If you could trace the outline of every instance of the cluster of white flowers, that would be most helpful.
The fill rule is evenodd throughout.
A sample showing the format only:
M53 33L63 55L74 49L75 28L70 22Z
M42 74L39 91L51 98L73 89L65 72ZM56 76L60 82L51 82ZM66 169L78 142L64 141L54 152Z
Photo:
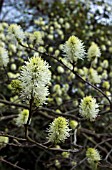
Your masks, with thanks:
M8 52L6 51L7 50L2 47L0 47L0 66L5 66L6 67L9 61L9 59Z
M27 122L29 115L29 110L25 109L19 113L18 117L14 119L15 122L18 127L22 126L27 123Z
M56 144L62 142L64 142L66 138L67 139L70 135L70 133L69 135L70 130L68 126L69 126L68 120L67 120L63 117L57 117L59 118L55 118L55 119L50 125L48 132L49 133L48 136L49 141L54 143Z
M65 55L70 62L73 63L73 62L77 62L78 59L83 59L85 56L85 51L84 46L81 40L75 36L71 36L65 43L63 46L63 51L65 54Z
M40 45L38 44L43 44L43 39L42 41L43 36L43 32L37 31L33 32L35 33L29 34L30 35L29 38L31 42L31 43L35 42L35 44Z
M15 39L15 38L20 41L23 41L25 37L25 34L20 26L20 25L15 24L11 24L8 29L10 35Z
M38 106L39 106L46 102L44 101L46 100L49 93L48 90L48 85L51 79L51 73L49 69L49 64L38 56L35 56L30 59L28 59L30 60L24 63L27 65L22 66L21 73L19 80L21 81L22 92L21 93L23 98L30 100L32 97L33 99L35 104Z
M101 80L96 70L92 68L91 67L88 71L88 78L91 83L101 83Z
M86 152L86 156L89 163L90 164L94 166L93 164L97 164L101 159L100 155L97 149L92 148L88 148Z
M79 107L80 107L79 111L82 117L87 118L85 119L90 119L90 121L94 121L97 116L99 112L99 108L98 110L99 106L96 102L96 99L91 97L92 96L87 96L82 99Z
M90 61L96 58L101 56L101 53L99 48L97 44L93 42L92 43L89 49L88 50L88 60L90 60Z

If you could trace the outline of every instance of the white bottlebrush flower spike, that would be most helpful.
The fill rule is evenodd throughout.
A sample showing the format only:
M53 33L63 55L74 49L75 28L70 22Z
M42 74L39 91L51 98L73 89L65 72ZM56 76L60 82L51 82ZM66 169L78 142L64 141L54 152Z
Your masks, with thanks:
M97 163L101 160L101 157L97 149L92 148L88 148L86 152L86 156L88 161L90 164Z
M15 24L11 24L8 29L10 35L14 38L15 38L20 41L23 41L25 37L25 34L20 26L20 25Z
M31 42L33 42L31 43L35 42L35 44L40 45L38 44L43 44L43 39L42 41L43 36L43 33L39 31L36 31L32 34L30 34L30 38L29 36Z
M2 47L0 47L0 66L5 66L6 67L9 61L9 59L8 52L6 51L7 50Z
M100 49L96 43L92 42L92 43L88 50L88 54L87 57L88 55L88 60L90 60L90 61L96 58L101 56L101 54Z
M55 119L50 125L48 132L49 133L48 136L49 141L54 143L56 144L62 142L64 142L66 138L67 139L70 135L69 132L70 130L68 126L69 126L68 121L69 120L67 120L63 117L57 117L59 118L55 118Z
M77 62L78 59L83 59L85 56L85 51L84 46L81 40L75 36L71 36L65 43L63 46L63 51L65 54L65 55L70 62L73 63L73 62Z
M94 84L97 83L101 83L101 80L96 70L92 68L91 67L88 71L88 78L90 82Z
M87 96L82 99L79 107L80 107L79 111L82 117L87 118L85 119L90 119L90 121L94 121L97 116L99 112L99 106L96 102L96 99L91 97L92 96Z
M22 126L27 123L27 122L29 115L29 110L25 109L19 113L18 117L14 119L15 122L18 127Z
M40 57L36 56L34 56L26 62L26 65L22 66L21 73L21 75L19 79L21 82L22 91L21 93L24 98L30 100L32 97L33 99L35 104L38 106L42 105L46 100L49 93L48 90L48 85L51 79L51 73L49 69L49 64Z

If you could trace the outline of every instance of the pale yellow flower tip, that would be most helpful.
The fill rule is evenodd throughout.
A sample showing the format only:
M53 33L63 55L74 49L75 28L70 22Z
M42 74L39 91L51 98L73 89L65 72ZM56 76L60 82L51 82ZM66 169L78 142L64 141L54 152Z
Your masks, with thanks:
M67 57L67 58L71 63L76 62L77 62L78 59L84 59L85 55L85 51L83 43L79 38L73 35L74 36L72 36L67 40L63 46L63 52L65 53L65 57Z
M25 109L19 113L17 118L14 119L14 121L15 121L17 126L20 127L26 124L29 116L29 110Z
M79 107L80 107L79 111L81 116L85 118L91 120L89 121L94 121L97 116L99 112L99 106L96 102L96 99L91 97L92 96L87 96L82 99Z
M9 58L8 53L6 49L2 47L0 47L0 66L5 66L6 67L9 61Z
M68 138L70 134L69 133L70 130L68 126L69 126L68 121L69 120L67 120L63 117L57 117L59 118L55 118L53 122L51 123L49 128L48 131L48 137L49 141L56 144L62 142L66 141L64 140Z
M88 148L86 152L86 156L88 161L91 165L93 163L98 163L101 159L101 157L97 149L92 148Z
M20 25L15 24L11 24L8 29L9 33L11 36L16 38L17 40L22 41L24 40L25 36L25 34Z
M101 56L101 54L100 49L96 43L92 42L90 47L89 47L87 55L89 61L90 59L90 61L96 58Z
M51 78L51 73L49 69L49 64L40 57L37 55L35 55L26 62L25 61L26 65L22 66L21 70L21 74L19 78L19 79L21 82L21 89L22 87L21 93L21 97L23 97L25 99L30 100L33 96L34 103L38 106L39 106L46 103L45 102L49 93L48 86L50 82Z

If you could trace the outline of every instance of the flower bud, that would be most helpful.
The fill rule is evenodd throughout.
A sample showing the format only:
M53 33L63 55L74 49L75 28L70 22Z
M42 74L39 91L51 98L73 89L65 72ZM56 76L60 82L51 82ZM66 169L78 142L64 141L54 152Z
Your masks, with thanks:
M63 117L57 117L59 118L55 118L53 122L51 123L49 128L48 131L48 137L49 141L50 141L56 144L62 142L64 142L66 138L67 139L69 136L69 132L70 130L68 126L68 120L67 120Z
M75 130L76 126L77 128L78 122L74 120L70 120L70 125L71 129Z

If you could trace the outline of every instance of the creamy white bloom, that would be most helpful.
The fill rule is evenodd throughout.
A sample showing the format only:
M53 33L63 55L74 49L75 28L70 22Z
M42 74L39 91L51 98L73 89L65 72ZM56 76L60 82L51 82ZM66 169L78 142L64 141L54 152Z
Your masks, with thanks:
M55 144L57 143L64 142L66 138L67 139L70 135L69 132L70 132L68 120L67 120L63 117L57 117L59 118L55 118L55 119L50 125L48 132L48 137L49 141L55 143Z
M18 117L14 119L15 122L18 127L22 126L27 123L27 122L29 115L29 110L25 109L19 113Z
M0 66L5 66L6 67L9 61L9 59L8 52L6 51L7 50L2 47L0 47Z
M94 121L97 116L99 112L99 106L96 102L96 99L91 97L92 96L87 96L82 99L79 107L80 107L79 111L82 117L87 118L85 119L90 119L90 121Z
M38 106L43 104L47 98L46 98L48 95L49 94L48 89L48 85L50 81L51 77L51 73L49 69L50 66L49 65L47 62L42 60L41 57L35 56L25 63L27 64L23 66L22 65L20 80L21 81L22 93L21 93L23 97L29 100L32 98L33 98L36 105Z
M88 148L86 152L86 156L88 161L91 165L93 163L98 163L101 159L101 157L97 149L92 148Z
M91 83L101 83L101 80L96 70L92 68L91 67L88 71L88 78Z
M101 54L100 49L96 43L92 42L92 43L88 50L88 55L87 56L89 61L90 59L90 61L96 58L101 56Z
M34 32L29 34L29 39L31 42L32 43L36 42L34 43L38 45L40 44L43 44L43 39L42 41L43 36L43 32L37 31Z
M63 46L63 51L65 54L65 55L70 62L73 63L73 62L77 62L78 59L83 59L85 56L85 51L83 43L80 39L75 36L71 36L65 43Z
M14 38L15 38L20 41L20 40L23 41L25 37L25 34L20 26L20 25L15 24L11 24L8 29L10 35Z

